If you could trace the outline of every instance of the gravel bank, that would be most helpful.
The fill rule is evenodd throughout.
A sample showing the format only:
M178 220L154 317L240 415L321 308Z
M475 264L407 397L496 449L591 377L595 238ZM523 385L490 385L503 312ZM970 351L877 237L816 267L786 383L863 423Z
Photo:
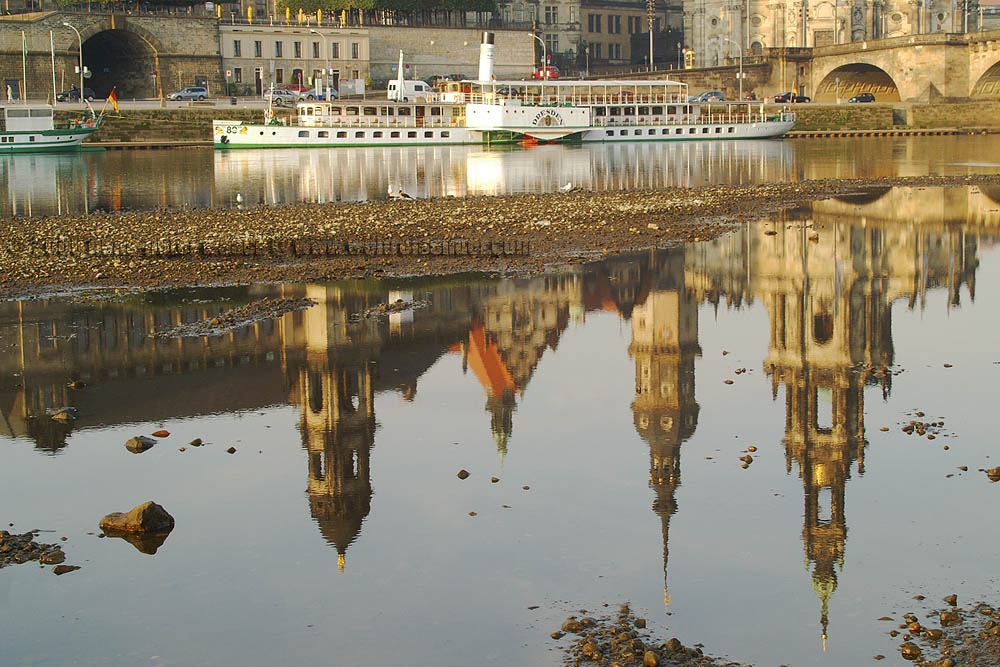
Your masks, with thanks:
M470 271L533 271L551 263L592 259L608 253L708 239L726 232L734 224L755 219L783 206L889 186L959 186L1000 184L1000 175L866 179L829 179L804 182L605 193L575 192L555 194L384 201L242 209L173 209L11 219L4 222L6 242L0 250L0 296L11 297L54 288L93 286L159 287L242 282L301 281L407 274L440 274Z

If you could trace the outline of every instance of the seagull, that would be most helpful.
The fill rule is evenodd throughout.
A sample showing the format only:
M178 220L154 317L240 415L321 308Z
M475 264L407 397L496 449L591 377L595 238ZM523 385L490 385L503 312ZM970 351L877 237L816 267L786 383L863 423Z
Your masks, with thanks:
M571 182L569 182L563 186L562 185L559 189L560 191L565 193L570 192L573 188L573 186Z
M244 200L244 199L241 193L237 193L236 198L236 202L242 204Z

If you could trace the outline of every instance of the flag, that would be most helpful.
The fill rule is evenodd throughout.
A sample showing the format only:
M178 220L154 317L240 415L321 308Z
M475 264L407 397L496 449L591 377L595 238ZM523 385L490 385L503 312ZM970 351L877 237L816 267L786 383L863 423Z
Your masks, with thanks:
M107 98L116 113L119 113L118 100L114 88Z
M792 90L793 97L797 97L798 96L798 92L797 83L793 83Z

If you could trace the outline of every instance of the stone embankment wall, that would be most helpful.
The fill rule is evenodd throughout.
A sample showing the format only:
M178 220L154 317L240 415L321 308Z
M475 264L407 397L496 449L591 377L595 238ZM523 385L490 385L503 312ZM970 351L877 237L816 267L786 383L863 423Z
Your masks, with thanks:
M195 107L145 110L122 110L121 114L106 114L101 129L90 136L87 142L132 141L212 141L212 120L217 119L262 122L264 112L260 109L249 109L236 107L202 108ZM56 111L57 122L79 117L80 112ZM280 118L291 113L287 111L276 111L275 115Z

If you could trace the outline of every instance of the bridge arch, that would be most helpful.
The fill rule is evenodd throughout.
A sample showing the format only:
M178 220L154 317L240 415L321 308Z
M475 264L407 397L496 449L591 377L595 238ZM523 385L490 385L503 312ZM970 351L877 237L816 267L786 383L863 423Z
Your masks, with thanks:
M890 75L885 70L873 65L859 62L842 65L831 70L815 88L813 99L818 102L834 102L838 96L842 99L848 99L861 93L868 92L874 94L878 102L893 102L901 99L898 87Z
M981 100L985 99L990 100L1000 99L1000 60L986 70L978 79L972 89L970 96L973 99Z
M83 39L83 63L92 73L92 77L84 84L93 89L98 97L106 97L114 87L119 97L157 97L157 82L153 75L158 66L158 50L156 44L140 30L112 27L108 29L93 28Z

